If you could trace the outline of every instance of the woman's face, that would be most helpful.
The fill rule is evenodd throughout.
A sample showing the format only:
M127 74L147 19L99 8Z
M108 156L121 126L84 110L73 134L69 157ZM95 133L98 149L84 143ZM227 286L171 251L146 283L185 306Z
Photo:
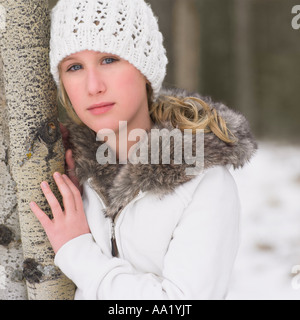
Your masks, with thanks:
M135 67L128 62L115 55L86 50L69 56L63 60L60 66L60 74L62 82L70 100L76 113L83 123L96 132L102 129L111 129L118 135L119 121L127 121L127 131L138 128L148 130L151 124L148 108L148 103L146 87L146 79Z

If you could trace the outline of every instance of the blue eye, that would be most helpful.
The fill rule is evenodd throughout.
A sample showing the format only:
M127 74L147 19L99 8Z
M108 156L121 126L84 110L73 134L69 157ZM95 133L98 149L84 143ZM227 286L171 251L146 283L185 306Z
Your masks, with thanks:
M117 61L117 59L111 58L106 58L103 60L103 64L111 64L116 61Z
M74 65L70 67L67 71L77 71L81 69L83 67L80 65Z

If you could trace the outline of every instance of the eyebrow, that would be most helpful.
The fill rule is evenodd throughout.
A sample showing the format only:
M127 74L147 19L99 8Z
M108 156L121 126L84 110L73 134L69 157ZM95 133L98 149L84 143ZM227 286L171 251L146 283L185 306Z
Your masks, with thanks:
M61 63L66 62L72 60L76 60L76 58L74 57L67 57L61 61Z
M58 66L61 71L61 69L63 64L69 61L76 60L76 57L66 57L66 58L62 60L59 64L59 66Z

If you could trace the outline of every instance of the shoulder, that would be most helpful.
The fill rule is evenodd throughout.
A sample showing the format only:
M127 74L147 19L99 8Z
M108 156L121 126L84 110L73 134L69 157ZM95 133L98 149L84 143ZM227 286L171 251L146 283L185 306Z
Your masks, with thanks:
M216 192L221 192L225 189L223 188L228 188L232 191L237 191L237 187L234 179L229 170L227 166L217 166L210 168L206 169L203 173L203 176L199 184L204 185L208 188L210 188Z
M203 173L197 176L190 181L182 185L176 189L176 193L183 199L187 207L192 204L203 207L204 206L213 210L213 207L218 208L223 206L235 211L240 209L240 203L238 191L236 183L229 170L226 166L217 166L204 170Z

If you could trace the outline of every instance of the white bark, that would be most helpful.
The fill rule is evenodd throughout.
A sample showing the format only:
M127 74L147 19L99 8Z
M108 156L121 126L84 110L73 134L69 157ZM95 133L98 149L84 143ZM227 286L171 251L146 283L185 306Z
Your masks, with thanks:
M17 207L17 201L15 185L9 170L8 159L8 147L9 143L8 138L8 133L6 125L5 108L5 98L2 77L2 61L0 55L0 300L22 300L27 299L27 292L25 282L22 275L23 251L22 251L20 230Z
M0 45L3 64L3 72L7 109L7 120L9 132L9 159L10 171L17 188L17 202L24 259L23 266L23 274L26 280L28 295L29 299L49 300L60 299L73 299L75 286L53 264L54 253L44 231L39 222L31 211L29 205L30 201L36 201L45 212L52 213L41 191L40 184L44 180L48 181L59 199L59 193L53 181L52 175L55 171L64 172L64 151L57 119L56 94L56 88L49 71L49 39L50 21L48 11L48 0L0 0L0 5L4 8L6 17L4 27L0 33Z

